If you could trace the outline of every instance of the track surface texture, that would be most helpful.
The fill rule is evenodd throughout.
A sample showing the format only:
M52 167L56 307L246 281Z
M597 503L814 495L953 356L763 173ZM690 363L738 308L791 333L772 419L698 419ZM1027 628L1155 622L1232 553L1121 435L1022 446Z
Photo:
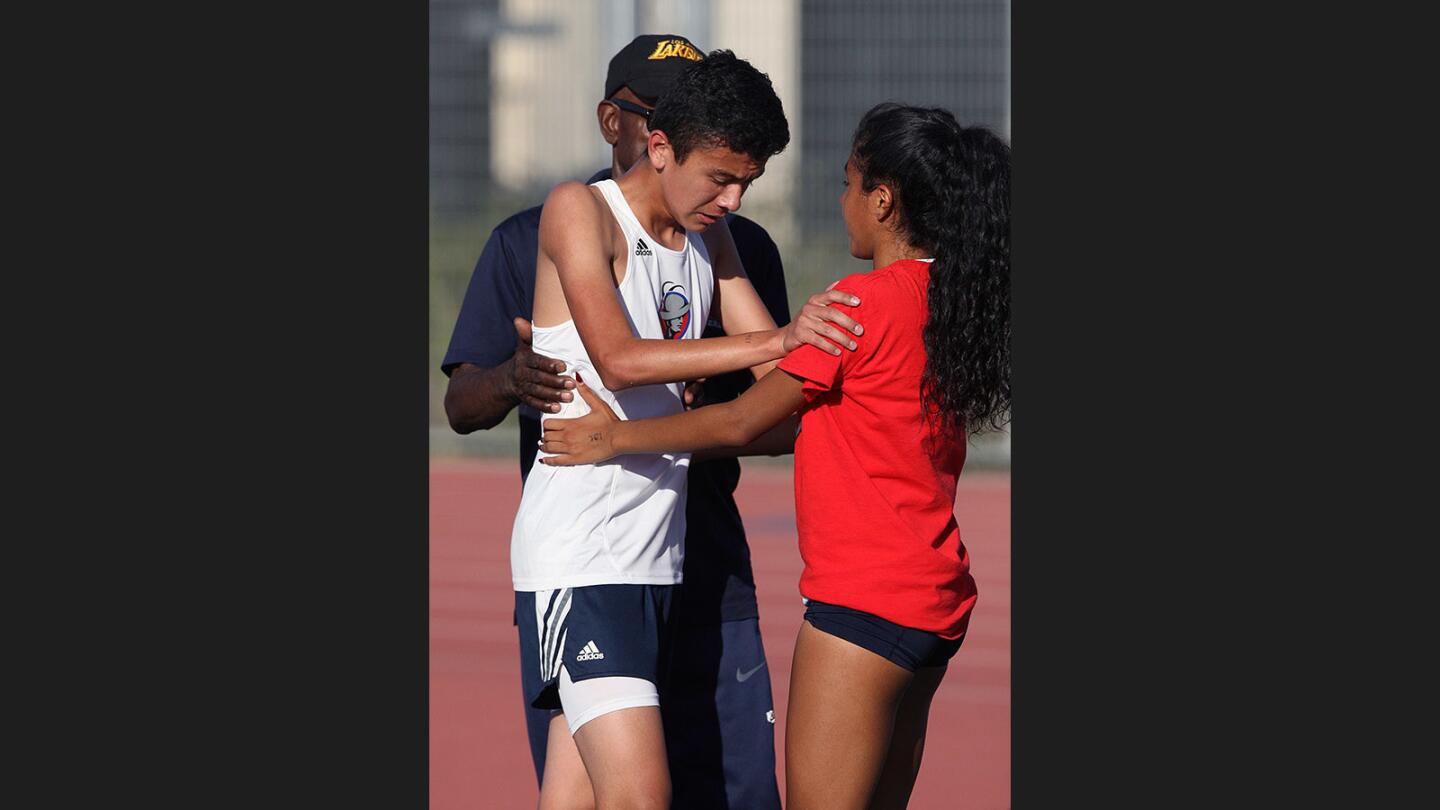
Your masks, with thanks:
M431 810L534 807L538 793L521 714L518 653L508 555L510 533L521 490L515 461L434 459L430 467L430 510L429 773ZM967 471L961 475L956 512L980 593L966 642L953 661L932 705L924 758L910 806L917 809L1004 810L1010 806L1010 531L1010 476L1005 473ZM768 668L775 697L777 766L783 793L783 744L791 657L803 610L797 588L801 565L796 545L792 474L788 467L771 464L747 464L736 495L751 547Z

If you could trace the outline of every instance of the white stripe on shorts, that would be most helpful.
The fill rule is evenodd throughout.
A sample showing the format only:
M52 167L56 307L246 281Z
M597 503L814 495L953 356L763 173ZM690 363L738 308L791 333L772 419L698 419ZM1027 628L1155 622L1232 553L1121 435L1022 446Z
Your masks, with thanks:
M535 605L538 638L540 677L543 683L558 676L561 655L566 635L562 629L570 608L573 589L564 588L536 592ZM548 621L546 616L548 610Z

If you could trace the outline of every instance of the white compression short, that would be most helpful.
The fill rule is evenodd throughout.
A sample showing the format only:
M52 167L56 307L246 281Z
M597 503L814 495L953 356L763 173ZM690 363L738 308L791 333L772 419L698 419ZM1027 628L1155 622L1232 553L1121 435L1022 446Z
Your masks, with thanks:
M625 676L610 676L587 679L577 682L572 681L566 669L562 664L558 682L559 698L572 736L583 724L597 717L621 709L646 706L659 706L658 693L654 684L645 679Z

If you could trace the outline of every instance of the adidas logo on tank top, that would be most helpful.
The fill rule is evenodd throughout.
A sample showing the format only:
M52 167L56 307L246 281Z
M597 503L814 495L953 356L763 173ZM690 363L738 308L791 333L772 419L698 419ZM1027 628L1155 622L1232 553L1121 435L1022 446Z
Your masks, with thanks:
M653 255L653 252L643 239L644 238L639 238L636 243L634 256L649 256Z

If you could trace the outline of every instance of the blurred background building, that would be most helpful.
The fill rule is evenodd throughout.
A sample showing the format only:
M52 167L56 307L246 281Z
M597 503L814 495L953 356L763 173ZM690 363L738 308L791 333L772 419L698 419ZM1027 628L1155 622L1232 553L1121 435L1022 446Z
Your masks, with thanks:
M948 108L964 124L984 125L1010 139L1009 2L989 0L643 0L430 0L430 307L431 455L514 454L517 443L515 414L502 427L461 437L448 430L442 404L446 378L438 369L472 270L491 228L514 211L541 203L551 186L566 179L583 180L610 163L609 148L598 133L595 114L609 57L639 33L678 33L705 50L728 48L769 75L786 111L792 141L744 196L742 213L764 226L776 240L784 263L792 313L812 294L843 276L869 268L849 255L838 206L843 168L854 126L868 107L886 100ZM1008 467L1011 433L982 438L971 450L969 465Z

